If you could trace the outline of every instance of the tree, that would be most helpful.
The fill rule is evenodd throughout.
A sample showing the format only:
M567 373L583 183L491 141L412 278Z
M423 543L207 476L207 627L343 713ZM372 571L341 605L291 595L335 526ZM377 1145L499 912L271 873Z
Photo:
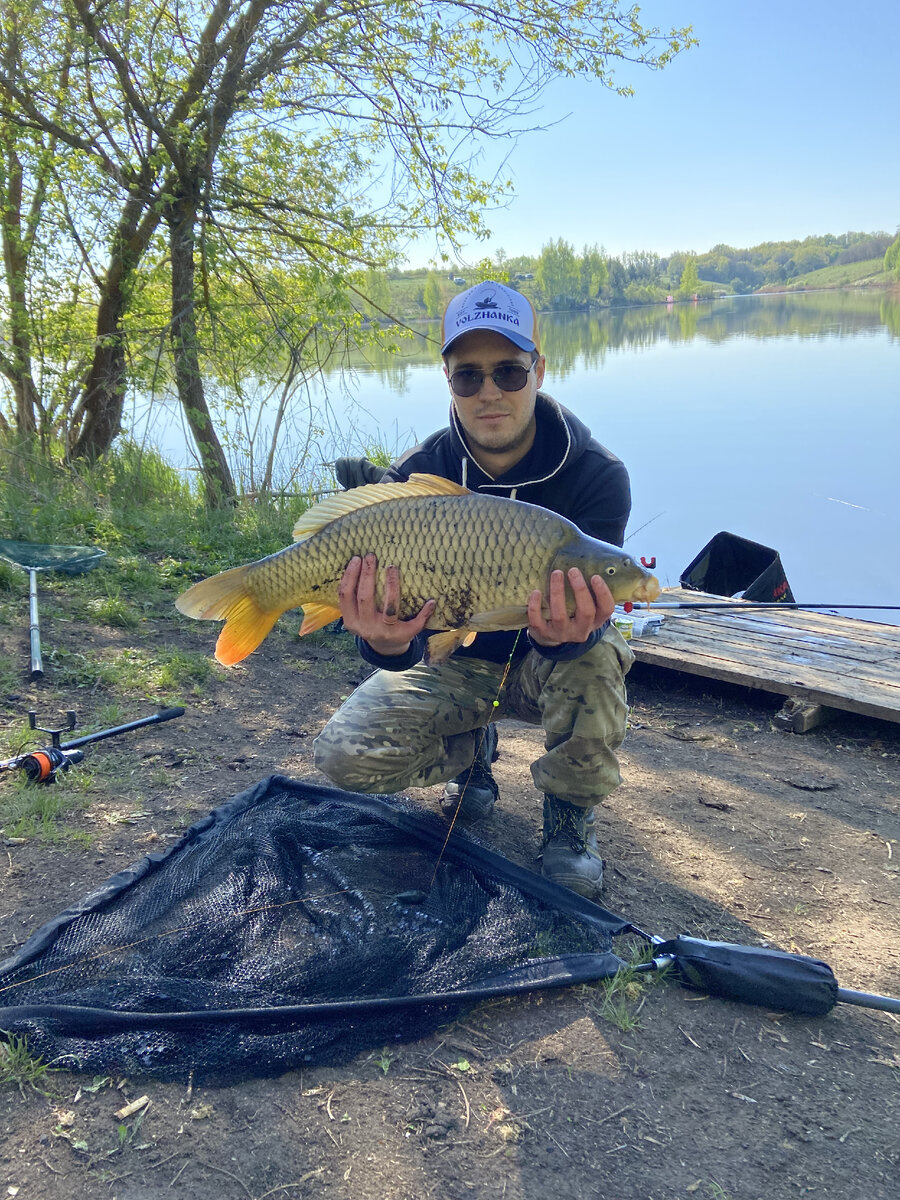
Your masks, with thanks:
M900 231L898 231L898 235L884 253L883 268L886 272L893 272L900 279Z
M563 239L556 239L547 243L542 247L535 272L536 282L546 305L551 308L562 309L572 307L578 303L581 295L581 276L580 267L571 244Z
M692 296L698 293L699 279L696 256L692 255L686 258L681 274L681 279L677 294L682 298Z
M592 246L586 245L583 249L580 261L580 296L583 301L589 303L599 297L608 280L608 271L606 261L596 244Z
M371 268L365 272L362 287L362 291L364 298L364 307L367 314L375 320L389 316L391 309L391 292L387 277L384 271Z
M428 316L435 318L441 315L443 307L443 295L438 276L436 272L432 270L427 274L423 295L423 300Z
M7 304L6 345L0 352L0 372L7 379L13 394L15 427L20 434L31 435L37 431L43 406L34 373L32 311L44 297L33 290L35 260L50 249L47 240L48 225L59 235L59 228L47 218L49 190L54 186L55 139L53 135L21 127L0 111L0 238L3 254L3 279ZM29 11L0 10L0 67L12 81L18 81L24 70L25 48L31 40L39 37L40 28ZM57 63L57 77L48 98L57 117L63 105L71 62L71 44L66 44ZM8 427L5 418L0 414L0 428Z
M622 303L625 299L625 291L627 283L627 274L623 265L618 258L609 258L607 262L607 282L606 293L610 303L614 305Z
M398 242L431 229L448 247L483 231L482 208L510 191L504 178L480 179L473 168L481 143L521 132L545 85L556 75L577 72L621 93L612 69L616 59L659 68L693 42L689 30L646 29L614 0L298 0L215 0L209 5L180 0L68 0L65 5L8 0L5 11L40 28L15 65L0 63L0 119L19 133L53 140L53 161L80 165L82 183L67 196L68 235L94 276L96 320L93 358L71 417L69 452L90 458L105 453L118 431L128 374L128 317L149 265L170 272L169 342L177 388L200 453L210 498L225 499L234 491L203 392L201 324L214 334L218 291L233 275L266 277L270 263L289 264L319 282L322 298L355 289L358 272L388 264ZM63 109L57 104L66 46L72 48Z

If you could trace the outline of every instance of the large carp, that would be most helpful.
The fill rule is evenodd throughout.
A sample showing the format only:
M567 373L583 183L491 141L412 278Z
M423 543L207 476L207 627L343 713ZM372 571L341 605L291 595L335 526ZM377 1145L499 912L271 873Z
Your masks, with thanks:
M285 611L303 606L302 636L340 617L337 586L351 557L373 553L381 566L397 565L401 575L400 619L414 616L430 598L438 601L426 627L444 632L428 639L428 660L440 661L481 631L523 628L527 623L527 601L536 588L546 593L551 570L578 567L588 581L594 573L604 580L616 601L656 599L660 589L657 580L621 549L585 535L572 522L543 508L514 500L474 493L440 477L414 474L408 482L366 485L329 498L303 513L294 530L295 545L253 563L232 569L195 584L175 601L179 611L194 618L226 620L216 645L216 658L223 664L236 664L256 649Z

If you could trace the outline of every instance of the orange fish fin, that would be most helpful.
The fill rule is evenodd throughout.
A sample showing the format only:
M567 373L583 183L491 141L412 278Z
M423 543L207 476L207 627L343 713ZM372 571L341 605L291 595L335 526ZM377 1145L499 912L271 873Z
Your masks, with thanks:
M303 605L304 618L298 636L303 636L319 629L341 617L341 609L312 603Z
M364 485L329 497L315 505L300 516L293 530L294 542L304 541L331 523L353 511L389 500L405 499L415 496L458 496L471 494L468 490L453 482L434 475L414 474L409 481Z
M461 646L468 646L475 640L476 633L466 628L462 628L434 634L427 639L424 656L425 664L438 664L446 661L453 652Z
M199 619L226 619L216 645L216 659L224 665L233 665L246 657L259 646L281 615L281 611L267 612L261 609L247 588L248 566L243 566L226 571L196 584L176 599L176 606L183 614Z

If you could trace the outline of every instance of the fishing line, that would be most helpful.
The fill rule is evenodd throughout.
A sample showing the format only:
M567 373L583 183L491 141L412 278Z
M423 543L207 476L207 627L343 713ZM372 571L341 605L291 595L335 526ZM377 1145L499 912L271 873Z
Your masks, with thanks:
M900 605L855 604L773 601L767 602L754 602L735 599L712 602L699 601L695 602L681 602L659 601L648 602L646 606L648 610L663 609L714 609L729 610L736 614L749 610L760 609L826 609L885 611L900 611Z
M521 627L517 633L503 671L499 685L493 701L487 723L481 730L481 737L476 748L473 760L473 765L482 749L489 725L495 721L496 713L500 705L500 697L512 666L515 651L522 633ZM465 794L470 782L472 772L470 767L466 781L460 794L459 801L450 823L447 834L436 861L433 874L429 886L429 891L434 885L438 870L451 836L462 805Z
M642 525L628 534L625 539L626 542L641 532L654 522L664 515L666 515L666 510L664 510L647 521Z

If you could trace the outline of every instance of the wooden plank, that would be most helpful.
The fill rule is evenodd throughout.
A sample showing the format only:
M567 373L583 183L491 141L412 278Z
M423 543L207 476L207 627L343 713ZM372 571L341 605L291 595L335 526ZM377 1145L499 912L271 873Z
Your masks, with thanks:
M697 627L679 628L673 623L664 640L668 647L688 653L695 650L718 657L725 653L736 662L762 674L772 674L780 678L797 673L803 677L797 681L809 683L811 678L843 679L842 688L846 688L849 675L855 690L874 688L881 694L885 689L900 693L900 675L893 661L880 654L874 656L860 647L843 645L810 650L807 646L797 650L791 641L781 636L781 631L774 626L753 636L737 627L733 630L705 627L701 622Z
M734 610L664 610L665 621L658 635L634 639L631 644L638 661L801 699L900 723L900 627L824 613L798 610L742 610L742 601L734 600ZM682 589L667 589L660 600L723 600Z

